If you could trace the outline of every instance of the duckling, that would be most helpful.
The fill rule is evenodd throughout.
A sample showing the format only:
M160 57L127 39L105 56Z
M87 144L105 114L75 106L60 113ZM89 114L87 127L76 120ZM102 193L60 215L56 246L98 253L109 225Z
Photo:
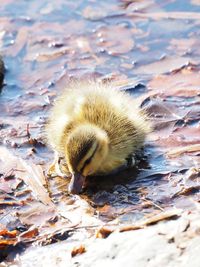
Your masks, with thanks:
M66 163L64 173L71 173L71 181L68 188L70 193L76 194L80 193L82 189L87 176L108 174L126 164L126 160L138 150L143 145L145 138L151 127L147 119L145 112L140 109L137 101L125 92L116 89L110 84L107 85L93 81L81 82L72 83L57 99L50 113L46 128L47 138L48 142L59 157L63 157ZM56 159L50 169L55 168L58 174L59 168L55 167L57 159Z

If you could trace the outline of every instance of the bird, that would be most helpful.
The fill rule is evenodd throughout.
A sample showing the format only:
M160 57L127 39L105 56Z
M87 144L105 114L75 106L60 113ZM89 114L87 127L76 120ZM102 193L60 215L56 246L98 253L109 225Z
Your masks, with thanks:
M46 133L47 141L55 153L55 158L49 169L49 174L55 172L59 175L63 174L71 177L68 189L69 193L75 194L79 194L84 187L86 176L103 175L109 174L127 165L127 161L131 156L134 160L135 153L143 146L146 136L151 130L151 126L146 111L140 108L138 101L126 92L122 90L116 89L112 83L105 83L89 80L91 81L81 81L71 82L56 99L50 111L46 126ZM62 172L59 164L61 159L62 161Z

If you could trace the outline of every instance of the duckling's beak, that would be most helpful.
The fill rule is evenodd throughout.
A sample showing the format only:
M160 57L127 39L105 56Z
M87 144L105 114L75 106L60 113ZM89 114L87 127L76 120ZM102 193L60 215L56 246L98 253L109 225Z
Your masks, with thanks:
M83 187L85 181L85 177L81 174L77 172L75 172L72 176L68 189L69 192L73 194L79 194L81 191Z

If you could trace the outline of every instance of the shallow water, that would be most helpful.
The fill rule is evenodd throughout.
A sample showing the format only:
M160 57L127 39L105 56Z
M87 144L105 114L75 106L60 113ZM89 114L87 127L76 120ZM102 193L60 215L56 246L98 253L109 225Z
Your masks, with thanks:
M155 129L149 136L146 142L143 155L138 158L136 168L122 172L111 177L95 178L88 182L88 186L80 198L66 195L67 184L60 187L56 180L50 180L50 192L56 205L64 211L70 209L78 212L67 214L72 222L77 222L77 214L86 214L82 204L85 200L91 213L86 221L88 225L98 222L109 222L118 218L119 223L131 223L143 217L170 207L193 208L195 201L199 201L199 149L195 147L200 143L199 119L200 117L199 98L200 79L199 71L200 53L199 42L200 6L199 1L177 1L173 0L159 1L94 1L70 1L58 0L54 3L50 1L1 1L0 10L0 47L6 66L5 85L0 96L0 143L14 155L25 160L26 164L34 164L45 171L53 156L52 151L46 147L43 135L43 126L54 98L67 84L71 78L83 78L94 77L106 81L112 80L123 89L138 97L149 112ZM13 212L13 206L4 203L6 192L8 199L27 188L24 182L23 187L11 186L18 179L24 179L19 175L8 181L2 179L1 198L2 214ZM38 200L31 192L23 197L23 207L17 205L21 198L15 199L14 211L24 212L28 209L26 205L36 205ZM8 158L2 154L1 159L2 170ZM29 223L40 227L33 215ZM57 229L64 224L58 220ZM15 222L10 229L16 229ZM22 226L24 221L19 216ZM9 222L4 226L9 228ZM58 215L54 209L54 216ZM44 234L40 228L40 235ZM33 241L38 239L34 236ZM17 216L13 214L16 221ZM47 224L45 229L49 229Z

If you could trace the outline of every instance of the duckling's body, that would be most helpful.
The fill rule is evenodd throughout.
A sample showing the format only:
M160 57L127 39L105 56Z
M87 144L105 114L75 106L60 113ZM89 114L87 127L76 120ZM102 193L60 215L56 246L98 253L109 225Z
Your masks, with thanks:
M55 151L57 151L60 155L65 157L70 172L81 172L85 176L97 174L106 174L125 164L128 157L143 145L144 139L150 128L143 112L139 109L138 104L132 97L121 91L115 89L109 85L105 85L93 82L84 83L74 84L63 93L57 100L52 110L47 128L47 135L49 142ZM76 169L79 164L82 168L82 172L80 168ZM86 164L88 162L91 164Z

